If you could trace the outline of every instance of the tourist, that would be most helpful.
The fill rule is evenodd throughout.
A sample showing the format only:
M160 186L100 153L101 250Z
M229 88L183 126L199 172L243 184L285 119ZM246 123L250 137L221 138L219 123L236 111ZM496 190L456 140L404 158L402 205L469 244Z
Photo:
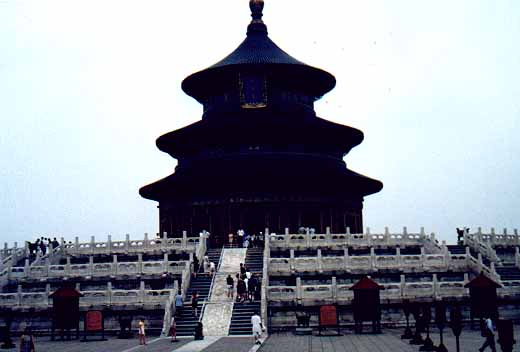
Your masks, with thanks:
M196 255L194 255L193 258L193 276L195 279L199 270L199 265L200 267L199 261Z
M210 262L210 275L212 278L214 274L216 269L215 264L214 262Z
M180 290L178 292L175 298L175 314L178 316L180 316L182 308L183 308L183 297Z
M243 244L244 236L244 230L240 229L237 231L238 239L237 246L239 246Z
M229 273L227 279L226 277L227 289L228 289L227 293L227 297L233 299L234 289L234 281L230 274Z
M483 351L489 346L492 352L496 352L495 342L494 335L494 330L493 323L492 319L489 316L485 321L485 323L483 329L483 334L482 334L486 339L482 346L479 350L481 352Z
M242 279L245 277L246 272L246 268L245 268L243 263L240 263L240 275Z
M252 274L249 280L248 278L248 297L251 303L255 298L255 293L257 284L257 280L255 276L253 275Z
M249 238L247 235L244 239L243 244L243 248L248 248L249 246Z
M234 236L233 233L229 233L228 235L229 247L231 248L235 247L233 245Z
M192 315L196 317L199 315L197 315L198 301L198 295L197 291L193 291L191 299L192 311Z
M41 252L42 256L45 256L46 254L47 248L44 242L43 236L40 241L39 247Z
M138 326L139 344L142 345L146 345L145 325L144 319L142 317L139 321Z
M237 280L236 289L237 287L237 294L236 301L240 303L241 303L244 295L244 293L246 290L245 284L241 277L240 277L238 273L236 276Z
M171 319L170 326L170 330L169 332L171 337L171 343L176 342L178 341L176 337L176 320L174 316Z
M204 271L204 272L208 272L209 270L209 259L207 255L206 256L205 254L203 263Z
M30 328L26 327L23 333L20 338L19 348L19 352L35 352L35 347L34 338L32 332Z
M194 339L197 340L202 340L204 339L203 330L203 326L202 322L198 322L195 328L194 333Z
M261 344L260 339L262 332L264 329L261 319L258 313L259 312L255 312L251 318L252 329L254 337L255 343L256 344Z

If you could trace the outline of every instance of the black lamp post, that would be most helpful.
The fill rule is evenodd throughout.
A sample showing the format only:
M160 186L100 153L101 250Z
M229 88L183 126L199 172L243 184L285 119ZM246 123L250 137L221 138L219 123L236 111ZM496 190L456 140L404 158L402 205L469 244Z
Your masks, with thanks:
M422 325L422 318L420 308L420 304L418 303L412 303L410 306L411 310L411 314L414 316L415 324L415 333L413 337L410 341L409 343L413 345L421 345L425 342L424 341L421 335Z
M409 318L411 311L411 304L409 300L405 298L402 303L402 307L406 320L406 327L403 335L401 335L401 339L412 339L413 337L413 333L409 325Z
M422 316L424 325L426 328L426 333L427 335L423 345L418 349L421 351L434 351L435 349L433 342L430 337L429 330L430 323L431 319L431 308L429 303L424 303Z
M450 326L456 339L456 352L460 352L460 348L459 339L462 329L462 317L460 305L458 303L454 303L456 304L451 308L450 313Z
M440 343L438 347L437 348L437 352L449 352L443 343L443 329L445 328L446 320L446 305L441 301L437 301L435 305L435 321L440 333Z

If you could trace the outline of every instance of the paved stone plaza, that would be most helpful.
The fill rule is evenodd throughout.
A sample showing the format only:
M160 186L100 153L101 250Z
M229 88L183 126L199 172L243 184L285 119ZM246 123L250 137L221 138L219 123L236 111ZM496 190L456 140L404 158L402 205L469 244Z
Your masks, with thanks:
M150 338L147 346L139 346L137 339L129 340L119 340L111 337L108 341L95 341L86 343L77 341L65 342L52 342L46 337L37 338L37 352L95 352L99 351L120 352L157 352L162 351L193 352L197 351L212 352L246 352L250 351L267 352L300 352L313 351L386 352L394 351L415 352L419 351L419 346L409 345L407 340L400 340L401 329L397 330L386 329L383 334L374 335L370 334L355 335L351 330L342 330L342 336L311 336L295 336L291 332L272 334L260 348L254 347L252 337L208 337L202 341L194 341L190 338L182 339L175 343L171 343L169 338ZM478 331L465 330L461 337L461 352L476 351L481 346L483 339ZM449 328L445 335L445 344L449 351L455 351L455 339ZM439 341L438 332L434 332L431 337L436 345ZM518 341L520 334L520 326L515 326L515 335ZM517 345L514 351L520 351L520 345ZM497 343L497 351L501 350Z

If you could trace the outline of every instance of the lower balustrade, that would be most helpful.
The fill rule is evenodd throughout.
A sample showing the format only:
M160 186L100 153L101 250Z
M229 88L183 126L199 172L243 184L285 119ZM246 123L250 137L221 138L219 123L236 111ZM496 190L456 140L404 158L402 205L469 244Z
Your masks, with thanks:
M8 273L8 279L19 279L28 278L39 279L47 277L55 278L62 277L82 277L89 276L93 277L100 276L133 275L144 274L161 274L165 273L180 274L188 267L188 261L149 261L147 262L127 262L107 263L56 265L33 266L27 267L11 267Z
M349 290L352 284L337 284L335 278L332 279L333 283L328 285L306 285L286 286L267 286L267 297L270 302L276 304L291 304L302 303L307 305L318 304L332 304L336 303L345 304L350 304L353 298L353 291ZM385 289L379 292L382 300L397 301L404 299L419 299L430 300L446 298L460 298L469 296L469 290L463 286L469 281L439 281L435 280L430 282L410 282L388 283L380 283ZM520 281L508 281L497 292L500 297L520 295Z
M80 299L80 306L103 305L121 305L144 304L159 304L164 305L170 296L175 294L174 289L151 290L144 290L110 290L88 291L80 291L84 295ZM50 292L18 292L14 293L8 293L0 294L0 307L47 307L52 306L52 300L49 296Z

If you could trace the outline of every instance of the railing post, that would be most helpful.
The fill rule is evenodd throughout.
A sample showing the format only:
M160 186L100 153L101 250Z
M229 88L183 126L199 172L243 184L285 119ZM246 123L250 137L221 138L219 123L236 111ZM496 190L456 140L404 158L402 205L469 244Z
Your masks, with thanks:
M139 293L140 299L140 303L144 303L145 301L145 282L141 280L140 283L140 295Z
M113 257L113 262L112 267L113 265L112 272L115 277L116 276L118 275L118 259L116 254L114 254Z
M327 243L327 244L331 244L331 234L330 227L327 226L326 228L326 232L325 236Z
M518 229L514 229L515 245L518 245L516 246L520 245L519 237L518 233Z
M126 234L125 237L125 252L128 253L130 249L130 234Z
M289 258L290 270L292 274L295 270L294 255L294 249L290 249L290 260Z
M89 256L89 266L90 276L94 276L94 267L93 256L91 256L93 255Z
M516 267L520 267L520 252L519 247L515 247L515 263Z
M20 306L22 305L22 286L23 285L19 284L17 286L17 305Z
M337 303L337 281L335 276L333 276L332 279L332 284L331 288L332 294L332 298L333 304Z
M90 247L91 251L90 249L91 254L94 254L95 246L95 236L91 236Z
M168 253L164 253L163 258L163 272L168 272ZM200 259L202 259L201 257Z
M434 299L437 299L437 295L438 289L437 290L438 280L437 275L435 272L432 276L433 290L433 295Z
M24 277L28 277L30 273L30 264L29 259L25 259L24 264Z
M107 288L108 304L111 305L112 303L112 282L108 281L107 284Z
M307 247L310 247L311 245L311 240L310 229L308 228L306 228L306 235L307 243Z
M284 235L285 233L285 235L289 235L289 228L287 227L285 227Z
M106 246L108 253L111 253L112 251L112 240L111 235L107 235L107 246Z
M301 279L302 278L298 277L296 279L296 292L297 296L296 297L298 302L301 302L303 298L303 294L302 290Z
M425 250L424 246L421 246L420 249L421 265L422 268L426 267L425 266Z
M77 236L75 236L74 251L74 253L79 253L79 237Z
M181 244L183 249L186 249L187 247L187 231L182 231L182 244Z
M400 277L400 295L401 297L405 297L405 293L406 283L405 275L403 274L401 274Z
M317 251L317 268L319 273L323 273L323 269L322 256L321 248L318 248Z
M390 245L391 240L390 236L389 227L387 226L385 226L384 231L384 240L387 245Z
M496 234L495 229L493 226L491 229L491 233L489 237L490 239L489 238L490 243L494 244L496 239Z
M482 255L479 251L478 255L477 260L478 258L478 270L479 272L482 271L483 264Z
M144 249L148 249L149 245L149 238L148 233L144 233L143 246Z
M143 266L142 253L138 253L138 273L141 274L142 274L143 268Z
M400 247L396 247L396 254L397 260L397 264L399 268L402 268L403 263L402 260L401 249Z
M68 254L66 258L65 272L67 276L71 276L71 258Z
M371 270L375 270L376 266L376 262L375 251L374 247L370 247L370 266Z

